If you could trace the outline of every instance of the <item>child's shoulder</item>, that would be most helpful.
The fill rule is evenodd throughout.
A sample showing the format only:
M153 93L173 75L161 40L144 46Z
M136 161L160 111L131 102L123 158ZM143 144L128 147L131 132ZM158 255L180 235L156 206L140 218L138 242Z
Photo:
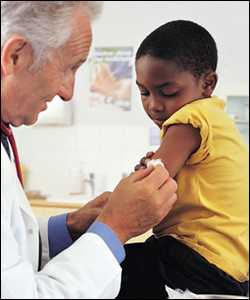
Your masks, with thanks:
M184 106L183 107L184 111L186 109L198 109L202 110L211 109L224 111L225 107L225 101L215 96L212 96L214 97L199 99L195 100L189 103Z
M233 121L229 117L224 110L225 105L224 101L216 97L210 97L212 98L201 99L193 101L187 104L174 113L171 117L164 122L163 127L162 135L166 130L168 126L178 124L191 124L195 128L199 128L203 132L207 132L213 127L220 128L229 127L233 127Z
M222 100L216 97L210 97L212 98L207 98L195 100L189 103L184 106L171 116L173 121L175 119L189 120L189 122L193 120L194 121L199 121L197 120L208 122L213 122L214 119L228 119L228 115L225 111L225 101Z
M214 116L214 114L225 114L224 107L225 109L225 101L222 100L216 97L210 97L212 98L207 98L195 100L187 104L182 107L177 111L168 119L166 123L183 120L184 122L188 120L189 120L189 122L193 119L204 119L211 118L208 116Z

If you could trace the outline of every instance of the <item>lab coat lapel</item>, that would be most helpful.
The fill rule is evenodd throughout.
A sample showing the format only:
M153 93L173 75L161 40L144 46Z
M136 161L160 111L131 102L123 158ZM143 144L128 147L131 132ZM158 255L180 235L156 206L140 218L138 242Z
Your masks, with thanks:
M29 252L29 256L34 267L36 271L38 266L39 242L39 230L38 223L34 215L30 204L28 200L21 184L17 176L16 172L16 168L14 162L10 160L3 146L1 144L1 155L4 160L4 165L6 168L6 173L9 176L10 180L8 184L10 184L13 191L14 197L16 199L15 204L18 208L19 207L23 217L23 221L25 222L27 230L26 234L29 242L27 251Z
M39 228L38 223L36 217L35 217L28 199L27 198L22 186L17 176L16 177L16 183L18 191L19 199L20 199L19 204L20 208L22 212L23 218L26 224L27 230L27 238L29 241L29 248L26 250L29 251L29 257L30 257L35 270L39 269L38 268L39 254Z
M13 179L13 189L15 185L15 187L19 196L19 205L22 210L35 222L33 223L37 223L36 221L29 202L28 200L21 184L16 173L16 167L14 162L14 158L11 150L11 162L7 154L5 149L1 143L1 150L4 157L4 158L7 162L6 164L9 170L8 171Z
M26 222L27 234L27 238L29 242L27 251L29 252L29 256L30 258L35 271L39 270L38 269L39 255L39 229L37 221L34 215L29 202L25 194L19 181L18 179L18 181L20 192L20 206L22 213L25 224ZM22 191L22 196L21 194Z

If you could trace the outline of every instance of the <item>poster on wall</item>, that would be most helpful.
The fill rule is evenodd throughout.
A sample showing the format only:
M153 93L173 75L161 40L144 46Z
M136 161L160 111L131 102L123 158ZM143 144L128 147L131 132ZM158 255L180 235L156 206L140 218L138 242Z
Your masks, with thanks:
M89 106L98 109L108 109L126 111L131 111L131 99L132 77L133 55L133 47L98 47L93 49L93 54L91 60L91 68L90 91Z

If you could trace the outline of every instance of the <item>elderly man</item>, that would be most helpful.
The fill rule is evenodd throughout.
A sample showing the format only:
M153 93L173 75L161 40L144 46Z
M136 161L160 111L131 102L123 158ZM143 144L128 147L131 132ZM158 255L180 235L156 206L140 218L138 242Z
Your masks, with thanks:
M75 74L80 65L86 61L91 43L91 22L100 10L100 1L1 1L1 207L1 238L2 242L1 257L2 298L50 299L55 298L111 298L117 296L120 285L121 270L120 263L124 260L125 254L123 244L131 238L145 232L160 222L167 214L176 200L176 183L169 176L167 171L161 166L151 167L137 171L121 181L112 193L104 193L79 210L72 213L49 218L46 222L37 222L32 212L22 187L22 180L16 147L10 126L30 125L36 122L39 113L47 108L47 103L57 95L64 101L69 101L73 93Z

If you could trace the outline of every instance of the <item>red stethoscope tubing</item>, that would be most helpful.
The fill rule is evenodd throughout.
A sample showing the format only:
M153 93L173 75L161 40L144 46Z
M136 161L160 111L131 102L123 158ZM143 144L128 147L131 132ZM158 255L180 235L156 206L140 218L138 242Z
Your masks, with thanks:
M10 127L6 126L1 120L1 130L7 137L11 146L14 157L17 174L18 177L21 184L23 185L23 181L21 169L20 162L18 154L17 148L14 137L13 133Z

